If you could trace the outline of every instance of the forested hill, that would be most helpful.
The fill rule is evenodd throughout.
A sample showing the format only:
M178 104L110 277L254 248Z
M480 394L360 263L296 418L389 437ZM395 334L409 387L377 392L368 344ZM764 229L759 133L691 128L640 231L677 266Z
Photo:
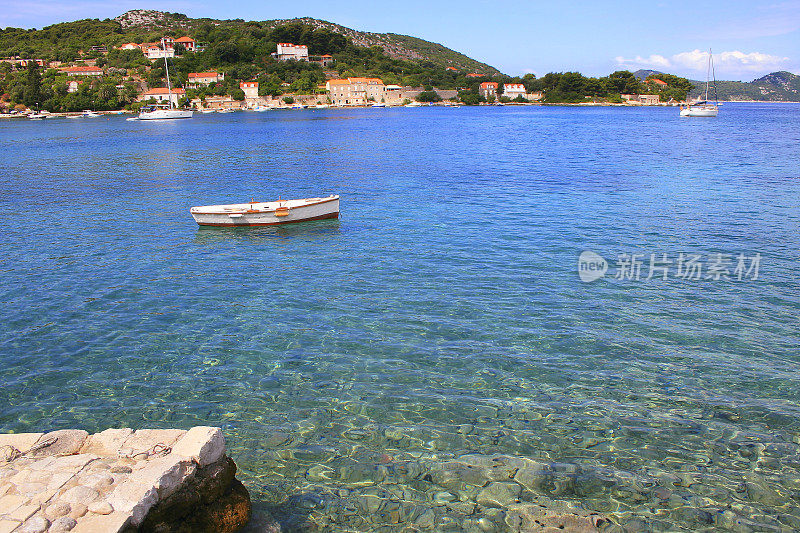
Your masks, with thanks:
M395 59L415 61L429 61L434 64L443 67L452 67L463 71L479 73L489 75L500 74L499 70L485 63L479 62L461 53L457 52L442 45L411 36L391 33L377 33L358 31L333 23L311 18L299 18L267 21L263 24L274 27L287 24L300 23L320 29L325 29L343 35L352 41L355 45L364 47L379 46L383 49L385 54Z
M752 100L757 101L800 102L800 76L784 71L774 72L750 82L728 81L716 81L718 99L728 101L741 101ZM705 91L705 82L698 81L690 94L691 97L698 96Z
M438 44L414 37L389 33L373 33L354 30L337 24L311 18L261 21L193 19L182 14L148 10L132 10L113 19L100 20L92 19L57 24L38 30L11 28L0 30L0 57L18 56L66 61L78 58L80 53L96 46L113 47L129 42L156 42L167 33L176 36L189 35L199 42L214 45L233 45L245 56L252 52L275 52L274 43L265 40L281 33L273 31L278 27L296 28L300 27L316 30L310 33L318 37L330 33L343 36L357 47L380 46L389 58L444 68L451 67L463 72L474 72L491 76L500 72L495 68ZM314 43L295 43L309 45L311 53L329 53L333 50L314 50ZM298 32L289 31L287 37Z
M800 102L800 76L785 71L781 71L768 74L751 82L729 81L716 81L717 95L720 100L727 101L767 101ZM693 87L689 94L689 98L696 98L705 93L706 81L692 81ZM659 76L660 72L652 70L640 70L633 73L636 77L643 80L649 76ZM713 98L713 93L709 95Z

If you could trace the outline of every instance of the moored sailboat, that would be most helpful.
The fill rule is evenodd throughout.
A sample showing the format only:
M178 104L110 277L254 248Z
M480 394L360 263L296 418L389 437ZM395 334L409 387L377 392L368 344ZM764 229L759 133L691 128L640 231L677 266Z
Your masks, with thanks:
M687 103L686 106L681 105L680 117L716 117L718 113L719 102L718 102L715 76L713 66L713 62L711 50L709 48L709 56L707 72L707 77L705 93L705 98L692 103ZM714 104L709 101L709 80L713 75Z
M175 106L172 97L171 85L168 67L167 55L164 53L165 70L168 93L168 106L160 105L146 107L141 110L137 119L144 120L154 120L175 119L192 118L193 114L192 110L179 109ZM166 48L164 40L162 38L162 47Z

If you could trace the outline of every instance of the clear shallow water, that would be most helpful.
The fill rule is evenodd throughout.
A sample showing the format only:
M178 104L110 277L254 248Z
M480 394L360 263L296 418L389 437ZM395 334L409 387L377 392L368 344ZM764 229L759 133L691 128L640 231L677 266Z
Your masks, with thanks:
M523 489L518 499L601 511L628 528L647 530L800 530L800 290L800 105L727 105L716 120L678 119L677 109L539 108L384 109L307 111L199 116L190 121L156 124L111 119L0 122L2 255L0 259L0 431L39 431L66 428L221 426L258 510L268 509L289 528L395 532L412 523L433 525L475 531L482 516L501 532L504 512L472 505L480 488L447 481L447 461L468 454L521 456L547 466L540 483ZM577 257L588 248L613 261L621 253L645 253L644 279L649 253L762 254L759 280L680 280L578 280ZM341 193L342 219L275 229L199 230L187 212L191 205ZM445 491L465 505L444 505Z

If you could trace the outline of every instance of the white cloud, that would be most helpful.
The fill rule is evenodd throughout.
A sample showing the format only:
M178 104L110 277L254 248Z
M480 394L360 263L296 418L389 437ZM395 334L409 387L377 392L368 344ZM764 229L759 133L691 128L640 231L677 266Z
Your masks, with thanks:
M715 69L718 75L739 77L743 75L765 73L790 68L788 57L783 57L757 52L746 53L734 50L714 54L713 59ZM708 62L708 52L696 49L688 52L683 52L667 57L655 54L645 57L640 56L630 59L620 56L615 58L616 63L621 67L632 68L643 68L661 70L671 69L683 72L688 71L692 74L705 73Z
M661 68L669 68L672 66L669 59L663 56L655 54L647 57L637 56L633 59L626 59L621 56L616 57L615 59L618 64L622 66L632 66L645 67L654 69Z

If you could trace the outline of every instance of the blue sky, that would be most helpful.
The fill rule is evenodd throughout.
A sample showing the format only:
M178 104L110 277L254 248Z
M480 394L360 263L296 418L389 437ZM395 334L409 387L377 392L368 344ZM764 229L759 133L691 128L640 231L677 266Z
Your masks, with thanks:
M555 2L523 1L518 3L483 0L463 0L451 3L414 0L374 2L339 2L308 0L295 2L252 0L224 2L208 0L121 0L112 3L95 0L0 0L0 27L40 28L53 23L84 18L111 18L136 7L186 13L191 17L238 18L257 20L310 16L335 22L360 30L409 34L442 44L497 67L505 73L516 75L532 72L539 75L552 71L576 70L588 75L604 75L621 68L651 68L699 79L705 78L705 50L713 49L718 79L750 80L776 70L788 70L800 75L800 0L777 1L677 2Z

